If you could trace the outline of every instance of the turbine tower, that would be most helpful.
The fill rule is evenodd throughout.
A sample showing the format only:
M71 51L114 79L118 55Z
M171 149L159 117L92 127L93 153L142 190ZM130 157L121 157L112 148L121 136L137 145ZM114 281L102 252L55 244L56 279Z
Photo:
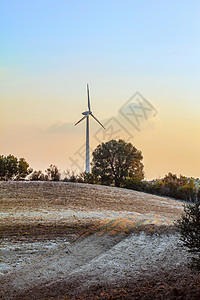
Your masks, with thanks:
M84 117L79 120L75 125L75 126L85 119L86 119L86 173L89 173L90 171L90 166L89 149L89 116L92 116L105 130L105 128L100 122L92 113L90 106L89 88L88 84L87 83L87 88L88 104L88 111L83 112Z

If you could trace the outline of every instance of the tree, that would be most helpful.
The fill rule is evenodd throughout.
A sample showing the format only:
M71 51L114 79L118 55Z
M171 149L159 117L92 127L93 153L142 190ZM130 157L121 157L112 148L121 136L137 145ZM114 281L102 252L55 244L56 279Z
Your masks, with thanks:
M26 162L24 158L20 158L18 161L18 171L17 178L18 180L23 179L28 175L33 172L33 169L31 168L29 168L29 164Z
M181 238L180 239L182 243L182 245L188 248L188 252L193 254L193 256L190 265L193 268L200 271L200 201L198 201L194 204L188 204L184 206L184 210L185 214L183 214L181 218L178 220L176 225L179 229L181 234Z
M55 181L59 181L61 176L61 175L57 167L58 166L53 165L49 165L51 166L45 171L47 173L48 179L48 180Z
M0 178L1 180L5 180L6 172L5 161L4 156L0 155Z
M33 169L29 168L29 164L26 162L24 158L21 158L19 159L11 154L7 156L0 156L0 179L3 180L18 180L23 179L33 171L31 170Z
M110 184L114 182L115 186L119 187L122 183L127 177L132 178L136 178L140 180L144 178L143 168L143 164L141 162L143 158L141 151L137 150L131 143L128 143L121 139L117 140L112 140L108 142L100 144L96 148L93 153L92 166L92 172L94 175L96 180L102 183L106 184Z
M15 156L11 155L9 155L3 159L5 159L5 180L11 180L15 179L16 175L17 177L18 171L18 160Z

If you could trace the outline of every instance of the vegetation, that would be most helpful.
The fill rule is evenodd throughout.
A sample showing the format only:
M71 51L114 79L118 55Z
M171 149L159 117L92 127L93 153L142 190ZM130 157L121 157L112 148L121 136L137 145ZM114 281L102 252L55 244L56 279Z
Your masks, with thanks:
M200 271L200 201L198 201L194 204L189 204L184 207L185 214L183 215L182 215L181 219L177 221L177 226L180 230L181 236L182 245L187 247L188 248L188 252L193 254L192 261L191 259L190 266L193 268Z
M141 151L137 150L132 144L120 139L119 141L114 140L108 141L110 142L103 143L97 146L93 153L92 166L92 173L97 181L103 184L107 184L109 185L113 183L118 187L122 185L122 183L127 177L131 178L135 178L138 180L142 180L144 177L142 160L143 158Z
M44 171L48 174L47 175L48 180L55 181L59 181L61 177L61 174L58 169L57 166L53 165L49 165L51 166L46 170Z
M198 187L194 179L195 178L188 178L182 175L178 176L176 174L168 173L164 178L151 181L150 182L146 181L137 180L133 178L126 179L123 183L123 187L137 190L163 196L167 196L183 200L190 202L194 202L199 198L200 200L200 192Z
M11 154L7 156L0 155L0 179L3 180L22 180L33 171L29 166L29 164L24 160L26 159L22 158L19 159Z
M29 180L34 181L46 181L48 180L48 176L43 174L43 173L40 169L39 171L35 171L30 175Z
M48 169L44 171L47 173L45 175L41 170L37 171L35 171L30 175L29 180L34 181L59 181L61 178L61 174L57 166L53 165L50 165Z
M95 184L114 185L120 187L136 190L158 195L171 197L189 202L200 201L200 180L180 175L169 173L162 178L150 181L145 181L142 161L143 157L141 151L137 150L131 143L128 143L123 140L111 140L111 141L98 145L93 153L92 166L92 173L81 172L79 175L72 171L66 171L64 181ZM61 180L61 173L57 166L51 164L45 171L45 174L41 170L37 171L30 168L29 165L24 158L18 158L10 154L7 156L0 155L0 180L22 180L27 179L33 181L57 181Z
M83 173L77 174L73 171L71 171L67 170L65 173L66 177L65 175L64 181L67 182L71 182L86 183L93 184L98 182L95 182L94 175L91 173L81 172Z

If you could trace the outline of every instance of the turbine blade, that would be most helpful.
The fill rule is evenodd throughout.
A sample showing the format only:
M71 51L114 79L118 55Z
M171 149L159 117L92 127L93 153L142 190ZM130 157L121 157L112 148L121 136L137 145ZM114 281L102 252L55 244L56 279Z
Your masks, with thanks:
M106 131L106 128L102 125L100 121L98 121L98 119L91 113L90 115L104 128Z
M87 115L86 115L78 121L74 126L75 126L87 117Z
M87 83L87 87L88 101L88 108L90 112L90 104L89 91L89 87Z

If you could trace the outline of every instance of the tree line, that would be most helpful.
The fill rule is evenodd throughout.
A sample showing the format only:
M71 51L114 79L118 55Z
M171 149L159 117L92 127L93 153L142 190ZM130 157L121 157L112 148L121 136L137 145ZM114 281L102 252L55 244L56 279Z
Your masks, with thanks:
M200 199L200 190L195 180L182 175L178 176L175 174L169 173L163 178L150 181L144 180L144 167L142 161L143 159L142 152L130 143L128 143L120 139L118 141L114 140L98 145L92 154L91 173L87 173L83 172L78 174L72 171L66 171L64 181L109 185L136 190L153 194L172 197L177 199L181 199L190 202L194 202L198 199ZM0 180L22 180L27 179L33 181L57 181L61 180L61 173L57 166L51 164L43 173L41 170L36 171L31 168L24 158L19 159L12 155L5 156L1 155L0 158Z
M24 158L18 158L11 154L7 156L0 155L0 180L6 181L11 180L22 180L26 179L31 180L47 181L50 180L55 181L59 181L61 178L61 174L59 170L56 165L51 165L45 171L45 175L41 170L37 171L34 171L29 165Z
M125 180L123 184L123 187L140 191L158 195L171 197L177 199L183 200L189 202L195 202L198 198L200 201L200 189L199 187L200 181L198 181L193 178L189 178L185 176L169 173L162 178L150 181L144 181L146 180L141 181L130 178Z

